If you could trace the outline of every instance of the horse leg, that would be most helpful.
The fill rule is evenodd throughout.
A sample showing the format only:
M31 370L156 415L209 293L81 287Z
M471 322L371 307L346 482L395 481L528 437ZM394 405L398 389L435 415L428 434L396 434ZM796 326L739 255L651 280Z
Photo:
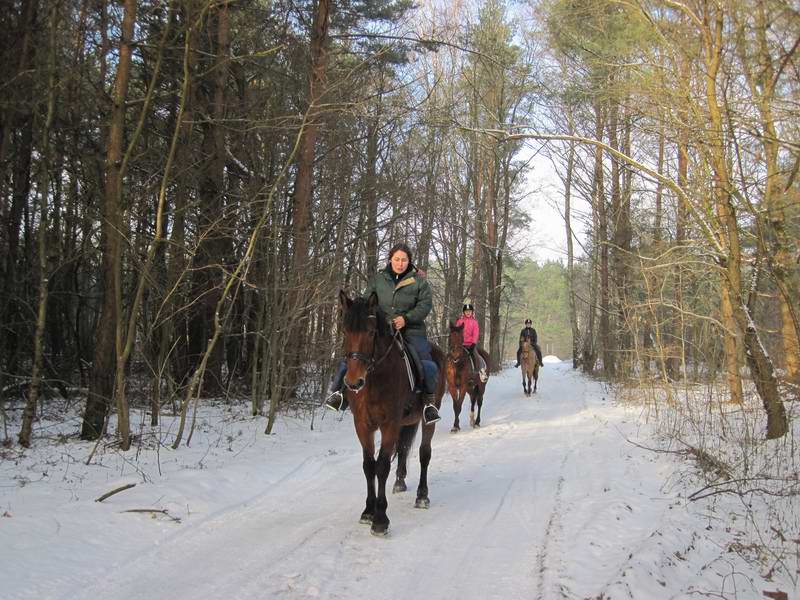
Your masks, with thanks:
M398 444L397 458L396 477L392 493L405 492L407 488L405 481L407 474L407 459L410 452L410 447L416 432L417 424L402 427L400 434L400 438Z
M427 475L428 467L431 457L431 440L433 436L436 424L422 427L422 438L419 449L420 475L416 498L415 507L426 509L430 507L430 502L428 494Z
M453 397L454 423L451 429L451 433L455 433L460 431L460 427L459 418L466 392L463 385L456 386L456 396Z
M477 418L475 420L473 427L478 428L480 427L482 402L483 402L484 388L481 386L477 386L476 389Z
M360 518L361 523L367 524L372 522L375 512L376 495L375 484L376 469L374 431L369 430L369 428L356 422L356 433L362 448L362 466L366 481L367 491L366 504Z
M535 394L537 390L538 382L538 369L534 374L534 380L533 393Z
M376 462L374 456L374 449L363 448L363 460L362 464L367 486L367 495L365 508L360 517L360 522L366 524L372 523L374 518L376 501L375 479L376 471Z
M386 493L386 482L390 473L392 452L390 448L386 448L382 442L380 451L377 458L375 471L377 478L377 495L375 503L375 510L372 522L371 529L371 534L380 536L387 535L390 521L387 516L386 511L388 504Z
M475 386L470 393L470 414L469 416L470 426L474 428L475 426L475 409L476 401L478 393L478 386Z

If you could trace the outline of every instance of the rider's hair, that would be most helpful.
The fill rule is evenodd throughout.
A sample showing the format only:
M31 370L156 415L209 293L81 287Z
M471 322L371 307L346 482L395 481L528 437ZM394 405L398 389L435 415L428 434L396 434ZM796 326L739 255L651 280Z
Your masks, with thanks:
M413 263L413 259L412 252L408 245L403 242L401 242L394 245L389 251L388 256L390 262L394 254L398 251L402 251L408 255L409 263Z

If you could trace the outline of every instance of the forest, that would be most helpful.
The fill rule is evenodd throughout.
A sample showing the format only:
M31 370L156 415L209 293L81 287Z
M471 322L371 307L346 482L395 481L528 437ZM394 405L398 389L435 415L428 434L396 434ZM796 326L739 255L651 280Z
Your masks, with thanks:
M269 433L279 412L318 406L340 351L337 292L359 293L396 241L407 241L435 291L430 335L439 338L470 297L480 321L483 342L497 370L514 351L521 320L529 311L552 352L611 384L657 390L669 400L688 382L712 386L734 407L756 397L771 440L787 435L800 383L800 135L800 7L788 0L552 0L413 3L407 0L4 0L0 16L0 405L4 445L31 446L36 416L58 397L80 405L82 440L114 436L123 452L131 447L131 410L144 411L153 426L165 411L182 416L172 447L186 440L190 408L211 398L249 402ZM538 214L524 208L538 177L531 156L545 157L561 181L558 202L567 243L560 263L533 264L528 228Z

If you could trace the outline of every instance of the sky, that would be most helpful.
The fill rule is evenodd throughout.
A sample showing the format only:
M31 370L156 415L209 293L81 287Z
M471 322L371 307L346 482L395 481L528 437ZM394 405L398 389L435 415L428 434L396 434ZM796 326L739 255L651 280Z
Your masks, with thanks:
M342 416L320 409L312 415L282 415L273 435L264 435L265 418L247 416L247 403L202 407L191 447L170 448L176 423L165 415L161 428L138 427L134 449L122 454L106 439L97 446L77 440L79 406L59 407L36 424L33 448L3 447L0 462L0 595L4 600L107 599L155 600L380 599L538 600L576 599L757 599L765 592L797 598L798 588L783 572L745 562L731 544L748 544L739 500L725 496L689 503L687 496L701 486L682 457L652 450L659 445L639 406L615 401L603 383L586 378L554 357L546 357L535 396L523 395L519 371L512 368L490 378L478 430L470 428L467 406L460 416L461 433L449 433L454 417L451 398L445 397L429 472L430 509L413 508L418 472L416 445L409 463L409 492L388 496L389 535L376 538L359 520L366 493L360 454L349 411ZM100 501L101 495L131 484L136 485ZM134 411L134 424L144 416Z
M526 179L522 193L524 197L521 206L530 218L527 243L527 255L541 264L548 261L559 261L566 263L567 255L566 236L564 218L564 187L550 159L541 152L537 152L538 145L529 144L520 152L520 160L530 159L531 171ZM578 231L577 236L581 235L579 222L574 216L572 226ZM579 211L582 205L580 199L574 197L573 202ZM581 254L581 247L576 243L573 248L576 256Z

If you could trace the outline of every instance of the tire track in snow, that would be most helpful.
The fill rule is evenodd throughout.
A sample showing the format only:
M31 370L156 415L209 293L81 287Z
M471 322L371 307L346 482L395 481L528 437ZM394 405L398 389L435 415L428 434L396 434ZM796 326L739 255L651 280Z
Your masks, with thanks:
M536 571L538 576L537 587L537 598L546 598L545 589L549 583L550 563L552 561L551 554L558 556L562 545L563 533L561 525L561 518L562 494L565 478L561 476L558 481L554 496L554 509L550 514L544 531L543 542L536 559ZM566 455L561 466L563 470L567 459ZM569 597L562 591L562 597Z

